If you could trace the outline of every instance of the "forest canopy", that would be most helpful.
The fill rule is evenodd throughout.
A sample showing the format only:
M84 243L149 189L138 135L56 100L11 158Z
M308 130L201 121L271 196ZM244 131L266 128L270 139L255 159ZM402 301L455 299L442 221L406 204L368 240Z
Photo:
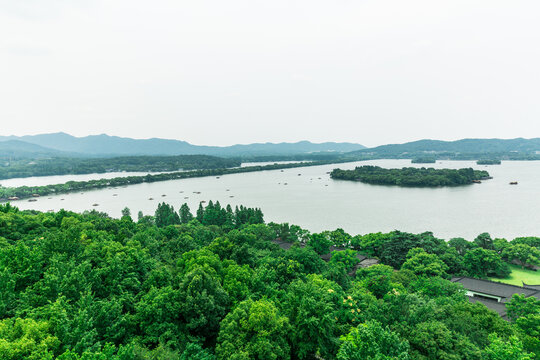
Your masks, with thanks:
M116 360L143 359L167 360L268 359L418 359L527 360L539 358L540 338L539 331L540 301L516 296L508 305L509 323L483 305L469 302L461 285L446 280L455 275L481 277L505 274L510 259L539 245L539 238L493 239L486 232L471 242L458 238L445 242L429 233L411 234L397 231L353 236L340 229L313 233L294 225L265 223L261 209L229 206L210 201L193 212L185 203L175 207L162 202L153 215L138 214L137 219L132 218L130 209L123 209L120 220L95 211L78 214L62 210L50 213L20 211L9 204L0 205L0 359ZM380 259L381 264L349 272L357 263L357 252ZM320 255L329 251L331 246L349 249L333 253L329 261L323 261ZM275 244L276 240L293 243L287 251ZM533 250L525 261L535 261Z

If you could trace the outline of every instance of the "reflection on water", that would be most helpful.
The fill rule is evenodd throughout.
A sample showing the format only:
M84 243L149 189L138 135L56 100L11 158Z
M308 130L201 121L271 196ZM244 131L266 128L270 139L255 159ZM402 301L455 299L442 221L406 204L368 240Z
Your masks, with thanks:
M13 203L22 209L57 210L63 208L79 212L94 209L119 217L123 208L128 205L135 217L139 209L145 214L153 214L159 202L168 202L177 209L186 201L194 212L201 200L219 200L222 204L243 205L262 208L266 221L295 223L312 231L318 231L340 227L352 234L397 230L413 232L433 231L435 235L446 239L459 236L472 240L479 233L488 231L493 237L513 238L517 236L540 235L540 161L508 161L496 166L480 166L471 161L441 161L426 166L440 168L456 168L469 167L488 170L495 179L472 185L449 188L405 188L364 184L355 182L331 180L328 174L335 167L347 169L368 164L386 167L421 166L423 164L410 164L410 160L376 160L360 162L229 175L140 184L123 188L96 190L85 193L67 194L41 198L36 202L20 201ZM508 185L510 181L519 181L517 186Z

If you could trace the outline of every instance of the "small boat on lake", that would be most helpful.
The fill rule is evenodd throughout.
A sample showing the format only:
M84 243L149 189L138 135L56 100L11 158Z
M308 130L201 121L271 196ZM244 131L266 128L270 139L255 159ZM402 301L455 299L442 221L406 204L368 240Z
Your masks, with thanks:
M508 184L512 185L516 185L519 183L517 181L513 181Z
M96 207L100 205L96 203L91 206Z

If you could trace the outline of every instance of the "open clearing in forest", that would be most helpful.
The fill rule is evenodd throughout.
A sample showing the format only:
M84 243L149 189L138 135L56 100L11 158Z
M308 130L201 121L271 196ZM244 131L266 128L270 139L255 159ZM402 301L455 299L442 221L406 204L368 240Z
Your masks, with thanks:
M504 279L496 278L490 278L490 280L520 286L522 286L522 282L523 282L529 285L540 285L540 271L535 271L526 269L522 269L520 266L514 265L509 265L512 271L509 277Z

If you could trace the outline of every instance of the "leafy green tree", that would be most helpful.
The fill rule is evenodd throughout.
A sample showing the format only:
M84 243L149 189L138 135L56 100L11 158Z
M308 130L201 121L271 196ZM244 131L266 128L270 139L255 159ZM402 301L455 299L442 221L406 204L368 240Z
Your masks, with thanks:
M32 319L24 319L18 318L16 319L6 319L0 321L0 359L7 360L52 360L55 351L59 348L60 344L59 340L50 333L50 327L48 323L44 321L36 321Z
M309 275L305 281L299 280L292 282L288 289L285 300L282 304L283 309L290 321L292 328L289 336L292 348L293 358L304 359L310 359L318 353L324 358L330 357L337 352L340 327L337 321L338 304L342 303L342 291L338 285L317 275Z
M357 257L357 252L352 250L345 250L341 251L335 251L332 253L329 265L331 267L335 266L336 267L343 267L347 271L351 270L361 261Z
M507 312L508 318L512 321L516 321L520 317L526 316L530 314L540 314L540 301L535 297L526 297L522 294L514 294L509 302L506 303Z
M389 292L394 288L394 284L392 282L394 272L393 268L387 265L378 264L365 269L359 269L356 275L358 280L362 281L363 286L367 289L374 295L378 298L381 298Z
M308 241L308 245L317 253L320 255L327 254L330 250L330 246L332 245L332 241L329 239L327 235L320 233L322 234L313 233L310 237Z
M490 235L490 234L485 232L479 235L474 239L474 243L480 247L487 250L493 250L495 249L493 240Z
M415 248L410 250L407 255L407 259L403 265L401 269L410 270L414 273L419 276L445 276L448 269L448 267L437 255L431 254L426 253L423 249L419 248Z
M410 359L408 352L409 348L408 342L400 339L398 335L394 333L387 328L383 328L379 322L375 321L369 321L354 328L346 335L341 337L342 344L337 355L337 360L406 360Z
M267 360L290 359L290 349L287 339L289 328L288 319L284 316L280 315L279 311L271 301L267 300L254 301L250 299L240 303L221 323L216 354L218 359L253 360Z
M180 296L179 291L170 286L160 288L156 288L152 287L141 299L135 306L135 319L141 334L142 334L140 343L154 347L160 344L170 345L176 347L186 340L186 332L185 325L180 316L182 304L180 300Z
M479 247L467 252L464 257L464 262L470 275L476 277L484 278L488 276L494 276L503 277L507 276L510 272L507 264L503 262L499 254L492 250L487 250L481 247Z
M522 344L517 337L513 336L507 341L505 341L497 336L496 334L492 334L489 336L490 344L484 351L483 359L488 360L533 360L533 357L525 352Z
M155 213L155 222L156 226L161 227L172 225L180 224L180 220L179 215L175 212L173 207L171 205L164 203L160 203Z
M231 263L224 270L223 288L228 294L234 304L235 304L247 298L250 293L250 289L253 273L249 266L245 265L240 266L231 261Z
M200 344L194 343L189 343L186 348L178 360L215 360L215 356L207 350L202 348Z
M126 207L120 212L122 213L122 217L127 217L131 218L131 210L127 207Z
M413 356L413 358L426 359L446 359L450 360L469 359L480 359L481 354L480 350L465 337L452 331L447 325L440 321L430 321L420 323L413 329L409 339Z
M179 211L180 221L182 224L186 224L193 220L193 215L192 215L188 205L186 204L188 203L183 203L185 204L182 204Z
M455 248L457 252L460 256L464 256L467 251L472 249L478 246L475 242L470 242L466 240L463 238L453 238L448 241L448 245L453 248Z
M502 253L502 257L507 259L511 261L513 260L517 260L523 268L527 265L536 265L540 264L540 250L534 247L524 244L512 244L506 247Z
M199 336L211 339L217 337L217 332L219 327L219 323L226 314L229 304L229 298L226 292L222 287L219 280L212 275L208 273L202 267L197 267L182 278L179 288L180 289L179 302L182 304L180 312L188 330L193 336Z

